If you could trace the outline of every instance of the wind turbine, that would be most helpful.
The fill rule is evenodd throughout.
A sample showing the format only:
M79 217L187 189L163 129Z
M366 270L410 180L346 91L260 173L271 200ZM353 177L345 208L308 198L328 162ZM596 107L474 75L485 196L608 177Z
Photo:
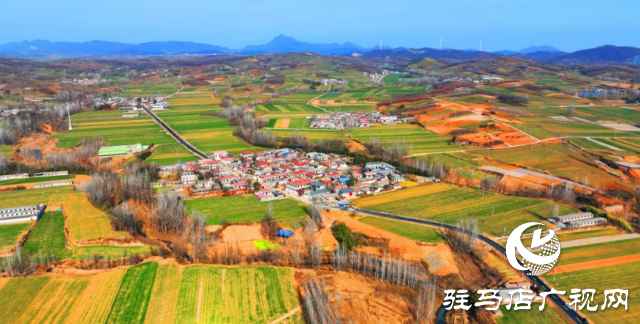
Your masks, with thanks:
M440 40L439 51L443 50L442 49L442 37Z
M482 49L482 41L483 41L481 38L480 42L480 46L479 50L481 53Z
M69 131L73 130L71 122L69 108L69 104L66 105L69 121Z
M380 40L380 52L382 49L382 40Z

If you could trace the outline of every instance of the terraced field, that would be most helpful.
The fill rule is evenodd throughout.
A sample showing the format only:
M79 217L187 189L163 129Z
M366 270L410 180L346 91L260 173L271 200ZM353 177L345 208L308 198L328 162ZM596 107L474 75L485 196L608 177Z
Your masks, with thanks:
M507 196L488 192L483 195L482 191L468 188L459 188L444 184L435 184L431 185L408 188L384 194L361 198L351 201L357 206L362 209L402 215L450 224L456 224L457 220L469 218L477 218L481 231L496 236L502 236L505 230L509 233L522 223L546 219L546 204L544 200L530 199ZM567 206L561 206L560 213L566 214L577 211Z
M422 153L443 152L457 150L461 150L460 146L449 144L450 138L446 136L439 135L421 128L420 126L408 124L400 124L393 126L377 126L366 128L348 129L347 132L356 139L366 143L371 142L372 138L376 138L384 145L391 145L395 143L404 141L407 146L411 148L411 153Z
M259 222L263 217L270 203L273 209L273 217L277 220L282 220L302 217L307 215L306 207L302 204L292 199L284 199L267 202L261 202L253 196L247 195L230 197L193 199L186 201L187 210L199 210L207 215L209 225L217 225L224 219L231 223L251 221L249 222Z
M171 263L160 265L154 262L148 262L122 270L116 269L99 274L88 276L38 276L25 278L3 279L0 283L0 314L3 323L221 323L268 323L299 307L291 272L287 268L253 267L179 266ZM300 311L281 323L303 323Z

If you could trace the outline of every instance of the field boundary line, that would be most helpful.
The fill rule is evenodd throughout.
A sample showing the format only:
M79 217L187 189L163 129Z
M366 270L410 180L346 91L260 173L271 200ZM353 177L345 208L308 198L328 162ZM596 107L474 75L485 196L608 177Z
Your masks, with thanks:
M300 306L296 308L285 314L279 318L269 323L270 324L275 324L279 323L284 320L292 316L302 309L301 308Z
M197 310L196 319L196 323L198 323L200 322L201 314L201 309L203 294L203 281L201 280L200 282L198 299Z

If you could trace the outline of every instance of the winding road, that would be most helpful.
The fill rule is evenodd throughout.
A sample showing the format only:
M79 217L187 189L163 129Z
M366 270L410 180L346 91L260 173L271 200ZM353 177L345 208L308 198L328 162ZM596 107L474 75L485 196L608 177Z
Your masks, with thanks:
M465 231L455 226L426 220L418 219L397 215L362 210L358 209L359 213L385 218L442 228L464 233ZM152 118L182 145L187 149L203 159L209 158L209 156L194 147L173 130L148 108L143 108ZM549 299L565 314L566 318L570 320L574 323L588 323L586 319L572 309L568 307L563 299L557 295L549 295ZM506 251L504 247L498 243L483 235L478 235L480 240L499 252L506 257ZM541 291L550 291L551 287L537 276L532 276L526 275L523 271L523 275L527 276L530 281L542 288Z
M385 218L425 225L435 227L443 228L458 232L464 233L465 231L455 226L426 220L418 219L397 215L383 213L357 209L358 213ZM574 310L566 305L566 302L558 295L549 295L548 299L552 301L557 307L560 310L564 313L565 317L573 323L588 323L587 319L580 315ZM483 235L477 236L480 240L506 257L506 250L502 245ZM551 291L551 286L537 276L526 275L523 270L522 274L528 278L533 283L540 287L540 291Z

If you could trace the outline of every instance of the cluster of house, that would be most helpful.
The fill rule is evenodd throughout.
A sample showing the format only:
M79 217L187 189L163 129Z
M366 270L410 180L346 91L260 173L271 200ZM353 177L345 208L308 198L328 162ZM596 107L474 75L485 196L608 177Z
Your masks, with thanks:
M101 98L94 98L94 105L97 107L104 107L105 105L109 106L114 109L129 110L137 111L143 107L149 109L154 110L165 110L169 108L169 102L162 96L157 95L152 97L144 97L128 98L114 97L104 100Z
M323 79L319 82L323 85L341 84L348 84L348 81L341 79Z
M35 205L16 207L12 207L8 208L0 209L0 224L18 223L23 222L31 221L39 219L46 207L43 203L39 205Z
M87 85L92 85L97 84L97 83L106 81L106 80L98 78L75 78L71 79L62 79L61 82L64 83L68 84Z
M378 72L371 73L367 72L363 72L363 76L365 77L369 77L372 82L381 82L382 79L386 76L390 74L397 74L400 72L396 71L391 71L384 69L386 70L382 70L382 73L376 73Z
M501 81L504 79L502 78L497 76L491 75L484 75L479 78L483 81Z
M189 162L178 165L161 166L159 173L163 175L181 173L180 181L168 181L153 183L152 187L163 187L170 191L183 191L187 189L193 194L200 194L223 190L228 191L254 190L254 194L259 200L264 201L285 198L285 193L313 199L349 198L399 187L398 183L405 180L404 175L400 173L392 166L384 162L370 162L363 166L349 166L351 158L339 155L314 152L306 152L284 148L257 152L243 152L236 156L225 151L213 152L210 159L205 159L195 162Z
M351 128L358 128L371 127L373 123L379 123L383 125L393 125L402 121L395 115L380 114L379 112L358 112L356 113L336 113L329 115L314 115L306 117L310 120L310 128L340 129Z
M557 224L559 228L579 228L592 226L603 225L607 224L607 219L602 217L594 217L593 213L587 212L577 213L554 217L554 218L549 220L549 221Z

